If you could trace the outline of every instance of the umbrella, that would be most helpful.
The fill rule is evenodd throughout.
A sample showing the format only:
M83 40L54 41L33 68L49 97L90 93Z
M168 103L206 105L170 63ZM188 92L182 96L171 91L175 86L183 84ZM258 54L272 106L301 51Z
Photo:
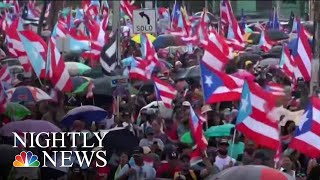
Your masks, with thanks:
M108 152L112 152L111 153L115 151L118 152L127 152L138 146L139 146L139 139L130 131L126 129L118 128L120 129L114 128L116 129L112 129L108 132L103 140L103 144L106 149L108 153L109 156L111 154Z
M8 100L12 102L23 102L28 103L33 102L37 102L45 100L50 100L52 99L47 93L40 89L35 87L29 86L18 86L20 87L12 88L6 91L7 97L8 95Z
M172 116L173 110L165 107L163 102L161 101L154 101L145 106L141 108L138 116L138 119L140 119L140 114L141 110L148 109L153 109L157 111L161 117L166 118L171 118Z
M81 106L73 109L68 112L63 118L61 122L63 124L68 127L70 127L73 123L73 122L77 120L81 120L86 122L89 124L90 124L95 121L100 121L104 119L107 115L109 113L103 109L99 107L88 105L84 105L86 106Z
M161 35L157 37L157 38L153 43L155 49L157 50L163 48L165 48L171 46L182 46L186 44L178 37L173 35L167 34L163 35Z
M26 117L27 116L31 115L31 111L26 107L18 103L9 102L6 107L6 110L4 114L11 119L16 120L20 120Z
M138 35L134 35L131 39L133 41L140 44L140 39L141 41L140 34L136 34ZM147 34L148 39L152 42L154 42L156 38L156 37L150 34Z
M3 171L1 171L2 170L5 168L9 168L9 170L10 170L15 159L15 156L19 154L21 151L21 149L11 147L13 146L11 145L5 144L1 144L0 147L0 156L1 162L0 167L0 174L2 174ZM1 179L1 176L0 177Z
M261 60L259 63L259 65L263 67L268 66L278 66L280 62L280 59L278 58L268 58Z
M290 37L287 34L279 30L270 30L272 29L266 31L267 35L271 41L278 41L287 39ZM260 40L261 34L259 33L251 33L246 39L251 42L253 43L251 44L258 44Z
M72 83L73 81L73 86L74 90L73 93L81 93L85 91L89 85L92 79L84 76L74 76L76 77L71 77Z
M247 53L241 53L238 57L238 61L240 66L241 65L245 63L245 61L249 60L253 62L254 65L258 60L260 60L262 57L258 54L257 54L250 52L245 52Z
M0 3L0 8L9 8L13 5L5 3L1 2Z
M245 70L241 69L240 68L237 72L232 74L232 75L241 79L243 79L249 81L253 81L255 80L255 76L249 72Z
M113 84L112 80L113 80L111 76L103 76L105 77L101 77L93 80L94 85L95 89L94 87L93 92L95 94L101 95L105 95L112 96L113 94L114 87L113 89L112 84Z
M269 167L257 165L247 165L245 166L235 166L227 169L215 175L210 176L206 179L211 180L261 180L266 179L285 180L291 180L296 179L291 176L285 173L281 172L276 169L271 168Z
M225 125L212 126L208 129L206 130L205 135L207 137L219 137L230 136L231 129L235 127L234 126L233 124L223 124Z
M86 73L91 70L91 67L88 66L82 63L76 62L65 62L67 68L70 75L72 76L83 75L85 73Z
M181 136L180 140L182 143L189 144L193 144L193 141L190 131L189 131L185 133Z
M183 69L182 69L176 73L175 80L187 79L198 78L200 77L200 70L199 65L197 65L195 66L190 67Z
M21 121L18 121L10 122L7 124L6 124L1 128L0 129L0 135L9 137L13 136L13 133L11 132L35 132L35 134L37 134L43 132L61 132L61 129L59 128L55 125L48 121L42 120L25 120Z

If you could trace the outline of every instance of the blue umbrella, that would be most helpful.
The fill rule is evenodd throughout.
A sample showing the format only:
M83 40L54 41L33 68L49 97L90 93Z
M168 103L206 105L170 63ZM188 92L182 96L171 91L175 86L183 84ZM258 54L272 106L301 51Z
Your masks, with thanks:
M73 123L73 122L77 120L81 120L87 123L87 124L91 124L93 122L97 122L102 120L106 117L108 113L104 109L94 106L88 105L84 105L86 106L81 106L73 109L68 112L64 117L61 122L64 125L68 127L70 127Z

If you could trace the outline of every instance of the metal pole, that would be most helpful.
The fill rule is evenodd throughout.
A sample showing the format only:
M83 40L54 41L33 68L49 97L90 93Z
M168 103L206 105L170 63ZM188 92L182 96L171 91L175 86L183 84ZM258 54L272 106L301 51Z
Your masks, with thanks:
M276 2L276 11L278 18L279 20L280 18L280 14L281 2L282 1L278 0Z
M205 0L205 8L208 9L208 0Z
M313 95L315 90L319 87L319 57L320 39L320 25L319 27L320 19L320 12L319 10L320 6L320 2L318 1L314 1L314 24L314 41L313 54L312 65L311 70L312 70L311 74L310 91L310 95Z

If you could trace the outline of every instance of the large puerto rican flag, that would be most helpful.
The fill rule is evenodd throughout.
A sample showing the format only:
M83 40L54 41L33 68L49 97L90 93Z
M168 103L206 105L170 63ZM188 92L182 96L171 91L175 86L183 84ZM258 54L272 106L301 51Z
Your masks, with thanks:
M230 101L239 100L241 96L242 87L244 82L243 80L227 74L226 73L217 71L213 69L210 69L203 63L200 64L201 72L201 77L202 81L205 100L207 104L209 104L219 102Z
M289 146L294 149L295 149L304 154L312 158L318 158L320 155L320 99L315 97L313 97L310 102L305 109L305 111L302 117L299 125L296 129L295 136L292 140L290 145Z
M276 150L277 150L280 144L279 135L278 123L268 118L267 114L272 108L273 103L269 103L269 100L274 98L272 95L265 91L258 85L253 82L248 82L250 83L245 82L243 86L242 94L241 98L241 102L237 119L236 129L244 134L248 138L253 140L257 144Z
M157 95L163 102L166 108L172 108L172 101L176 98L177 92L177 90L175 89L169 84L155 77L153 79L155 83L155 87Z
M294 46L292 50L292 55L295 62L301 74L305 81L310 81L311 79L311 66L312 52L308 39L305 29L304 29L299 20L297 22L297 32L298 36L294 43Z

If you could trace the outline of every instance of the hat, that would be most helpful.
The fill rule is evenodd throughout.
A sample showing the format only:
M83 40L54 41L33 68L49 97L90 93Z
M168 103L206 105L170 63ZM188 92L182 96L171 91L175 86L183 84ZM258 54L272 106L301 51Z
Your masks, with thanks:
M231 113L231 109L229 108L227 108L223 110L223 114L226 115L230 115Z
M136 155L141 155L145 152L144 151L142 147L135 147L132 152L134 153L132 153L134 157Z
M178 159L178 152L174 151L169 151L168 153L167 151L168 158L171 160Z
M205 105L203 106L202 106L201 110L201 114L203 114L209 111L212 111L212 109L210 105Z
M220 145L223 144L229 145L228 140L229 139L224 139L224 138L220 140L219 143Z
M247 66L253 63L251 62L253 61L248 60L246 61L245 62L245 66Z
M147 127L145 131L145 134L148 135L154 134L154 131L152 127Z
M184 101L182 104L182 106L189 106L190 108L191 105L189 101Z
M176 61L175 64L175 66L180 65L182 65L181 61Z
M144 146L142 147L143 151L143 154L148 154L152 151L151 150L148 146Z

